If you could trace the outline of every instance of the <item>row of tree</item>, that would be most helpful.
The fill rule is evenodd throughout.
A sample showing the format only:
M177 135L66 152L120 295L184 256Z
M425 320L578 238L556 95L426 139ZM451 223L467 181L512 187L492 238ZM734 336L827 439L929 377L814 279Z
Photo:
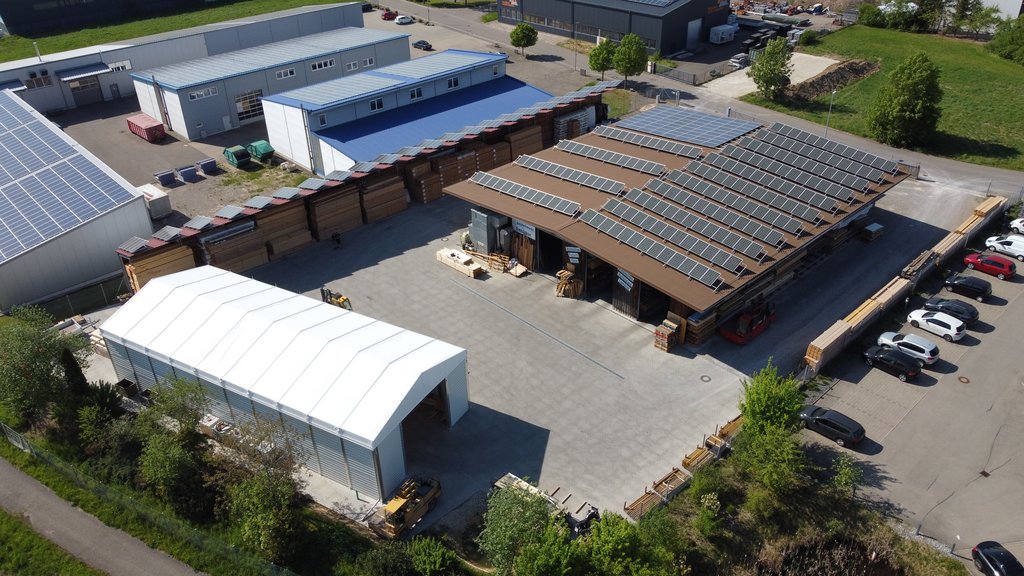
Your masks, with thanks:
M870 3L863 3L859 9L859 23L874 27L889 28L907 31L928 32L940 32L957 35L967 32L977 36L992 29L1000 20L1000 11L997 6L985 4L983 0L920 0L918 4L905 0L895 0L886 4L884 9Z
M625 78L628 83L629 76L635 76L645 71L648 60L647 48L640 36L631 33L624 36L618 44L608 40L601 42L590 51L588 59L588 64L593 71L602 73L601 79L604 80L604 72L613 69ZM534 46L538 39L538 31L527 23L521 22L514 27L510 34L510 44L524 53L526 48Z

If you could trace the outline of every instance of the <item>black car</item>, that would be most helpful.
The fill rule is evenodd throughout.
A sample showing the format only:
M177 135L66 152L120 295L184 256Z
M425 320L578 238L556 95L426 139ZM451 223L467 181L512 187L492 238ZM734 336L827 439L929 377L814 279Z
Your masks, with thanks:
M915 377L920 373L920 365L916 359L901 351L880 346L872 346L863 353L863 359L868 366L876 366L895 375L902 381L906 381Z
M923 308L928 311L934 311L943 312L968 324L975 322L980 317L977 308L970 304L959 300L951 299L946 299L939 297L933 297L925 302Z
M988 281L978 278L961 274L956 274L946 279L945 284L945 288L950 291L973 298L982 303L992 293L992 289L991 285Z
M1007 550L999 543L992 541L985 541L976 545L972 550L972 556L976 567L984 574L991 576L1024 576L1024 566Z
M363 2L361 8L363 13L369 12L373 12L374 8L372 4L368 2Z
M865 432L864 427L851 418L837 411L815 406L802 406L799 416L804 426L809 429L813 430L834 441L840 446L857 445L865 438Z
M412 45L412 47L416 48L421 50L428 51L432 50L432 45L425 40L416 40Z

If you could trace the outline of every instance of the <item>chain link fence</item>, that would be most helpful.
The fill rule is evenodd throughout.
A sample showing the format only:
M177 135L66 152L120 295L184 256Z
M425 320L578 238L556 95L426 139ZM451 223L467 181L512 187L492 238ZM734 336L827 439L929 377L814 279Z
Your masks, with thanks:
M700 85L738 70L727 63L721 63L696 73L665 66L659 63L655 63L654 72L659 75L666 77L691 85Z

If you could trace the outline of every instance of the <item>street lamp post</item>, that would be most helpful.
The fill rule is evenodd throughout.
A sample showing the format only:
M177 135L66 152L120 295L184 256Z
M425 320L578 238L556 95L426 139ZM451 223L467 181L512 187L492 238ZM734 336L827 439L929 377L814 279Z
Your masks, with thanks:
M828 131L831 113L834 101L835 93L836 95L837 90L833 89L831 93L831 96L829 108L827 115L826 124L824 135L825 138L827 138Z
M426 10L426 15L427 23L431 22L430 21L430 2L429 0L427 1Z
M575 25L574 2L570 0L570 20L572 44L572 48L574 55L574 61L573 66L574 70L578 70L577 61L578 45L577 45L575 33Z

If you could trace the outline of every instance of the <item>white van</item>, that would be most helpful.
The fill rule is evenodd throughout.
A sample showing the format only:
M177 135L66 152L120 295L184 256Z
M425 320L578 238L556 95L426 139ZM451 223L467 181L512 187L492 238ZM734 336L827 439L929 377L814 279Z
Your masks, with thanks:
M1019 261L1024 262L1024 236L1012 234L987 238L985 244L988 249L1008 255L1015 258Z

